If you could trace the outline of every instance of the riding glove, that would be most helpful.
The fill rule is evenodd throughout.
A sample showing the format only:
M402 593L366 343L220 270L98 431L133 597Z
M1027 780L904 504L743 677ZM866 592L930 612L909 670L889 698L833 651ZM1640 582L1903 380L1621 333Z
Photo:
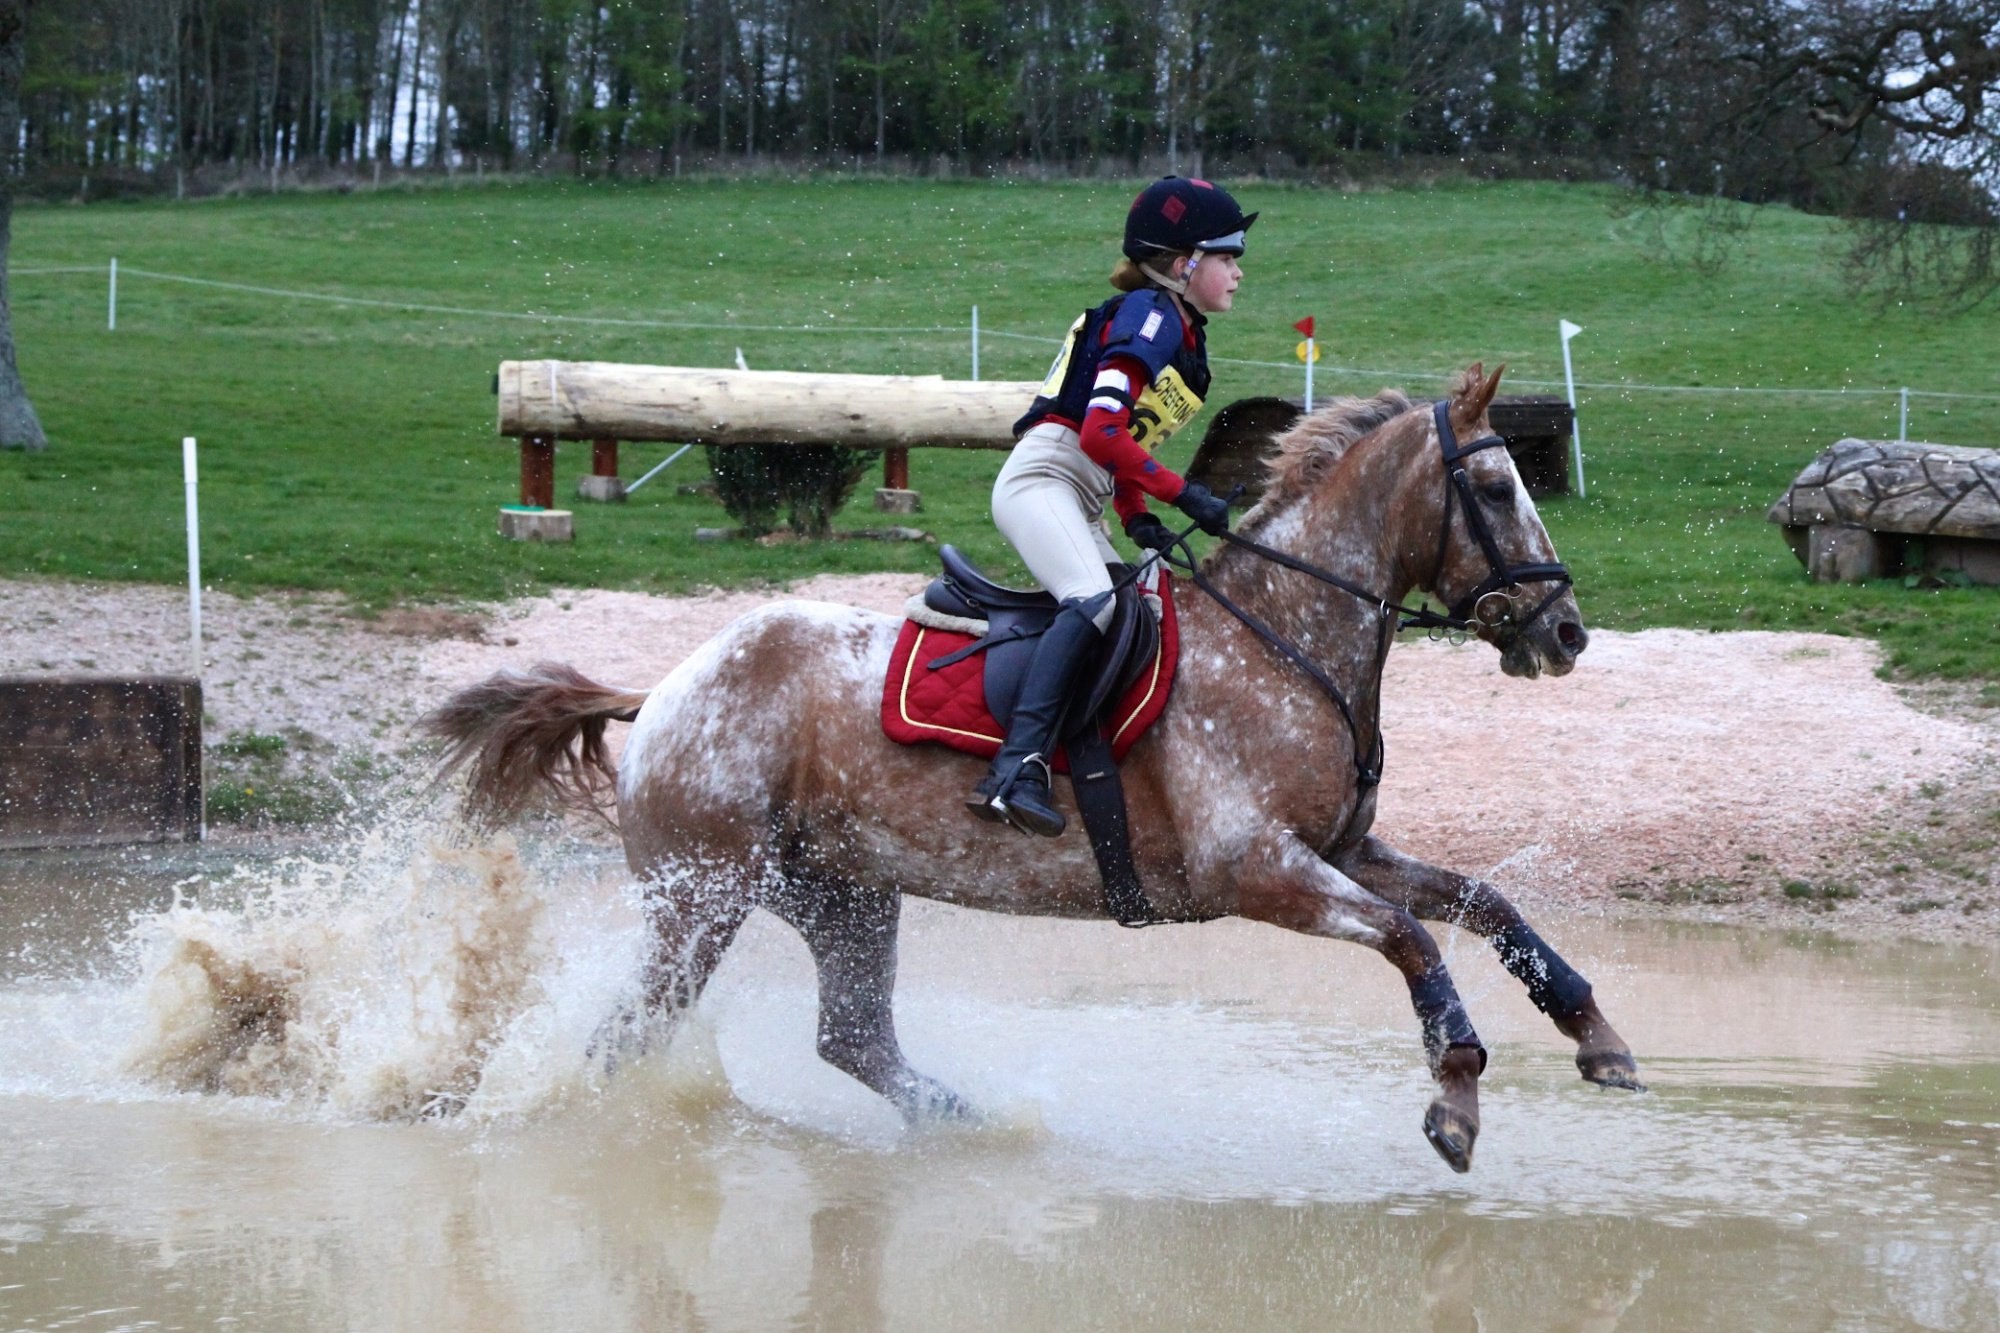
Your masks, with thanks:
M1178 539L1173 531L1153 513L1143 510L1128 518L1124 524L1124 530L1129 539L1143 549L1161 552L1169 550Z
M1206 533L1212 536L1220 536L1228 530L1228 502L1212 493L1207 487L1199 482L1189 480L1173 504L1196 523Z

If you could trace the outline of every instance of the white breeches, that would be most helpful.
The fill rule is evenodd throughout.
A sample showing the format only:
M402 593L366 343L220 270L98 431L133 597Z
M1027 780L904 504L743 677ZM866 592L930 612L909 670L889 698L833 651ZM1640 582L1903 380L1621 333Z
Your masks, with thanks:
M1014 448L994 484L992 514L1001 534L1011 543L1039 584L1063 603L1108 592L1113 584L1105 565L1125 559L1111 544L1103 509L1113 490L1110 474L1083 454L1076 431L1046 421L1027 432ZM1100 631L1109 623L1113 605L1108 597L1094 619Z

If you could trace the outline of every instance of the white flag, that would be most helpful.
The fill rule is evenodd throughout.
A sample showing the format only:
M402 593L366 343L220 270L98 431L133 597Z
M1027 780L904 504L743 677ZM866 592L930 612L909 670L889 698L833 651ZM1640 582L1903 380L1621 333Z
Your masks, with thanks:
M1583 331L1582 327L1577 325L1566 319L1560 319L1559 324L1559 331L1562 339L1566 342L1573 337Z

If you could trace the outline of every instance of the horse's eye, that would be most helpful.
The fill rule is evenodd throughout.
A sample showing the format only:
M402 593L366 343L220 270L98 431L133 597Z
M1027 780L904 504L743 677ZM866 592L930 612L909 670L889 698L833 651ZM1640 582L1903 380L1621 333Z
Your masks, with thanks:
M1514 484L1511 478L1501 477L1483 482L1479 488L1483 499L1496 504L1505 504L1511 502L1514 494Z

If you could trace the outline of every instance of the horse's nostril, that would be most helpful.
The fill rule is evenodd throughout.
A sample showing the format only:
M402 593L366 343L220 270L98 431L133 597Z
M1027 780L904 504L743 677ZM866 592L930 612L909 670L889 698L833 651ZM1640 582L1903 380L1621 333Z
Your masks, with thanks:
M1560 622L1556 630L1556 637L1562 649L1572 657L1580 655L1588 645L1588 634L1581 625L1575 622Z

